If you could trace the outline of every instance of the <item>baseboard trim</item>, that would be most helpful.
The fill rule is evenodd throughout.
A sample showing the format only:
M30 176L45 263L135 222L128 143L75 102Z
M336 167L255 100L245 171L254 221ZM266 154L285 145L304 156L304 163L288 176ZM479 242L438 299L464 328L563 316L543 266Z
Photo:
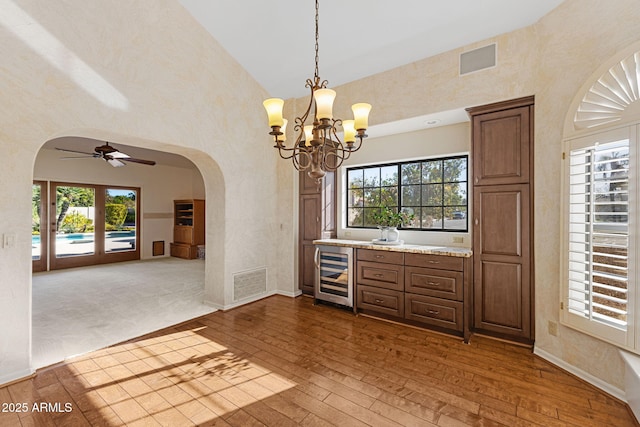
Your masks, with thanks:
M576 367L553 355L537 347L534 347L534 354L574 375L580 379L596 387L623 402L628 404L624 391L605 382L581 369Z
M288 297L294 298L299 296L302 295L302 291L298 289L298 290L292 292L288 291L278 290L277 289L276 294Z
M6 387L11 385L22 381L27 380L35 376L35 371L31 369L25 369L27 370L20 371L13 374L0 377L0 387Z

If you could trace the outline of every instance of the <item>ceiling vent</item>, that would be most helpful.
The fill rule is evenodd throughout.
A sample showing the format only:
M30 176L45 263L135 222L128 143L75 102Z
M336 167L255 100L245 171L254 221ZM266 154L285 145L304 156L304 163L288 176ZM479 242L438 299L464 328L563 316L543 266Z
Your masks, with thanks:
M469 51L460 54L460 75L464 75L485 69L491 68L496 66L496 45L494 42L493 44Z

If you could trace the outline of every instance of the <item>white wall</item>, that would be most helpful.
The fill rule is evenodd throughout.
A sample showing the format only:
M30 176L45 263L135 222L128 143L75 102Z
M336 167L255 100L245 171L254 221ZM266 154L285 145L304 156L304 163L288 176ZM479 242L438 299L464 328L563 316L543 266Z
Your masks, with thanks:
M202 199L206 196L202 176L196 168L173 167L161 164L150 166L128 163L126 167L114 168L102 159L59 160L67 154L51 149L41 149L38 153L34 167L34 179L38 180L138 187L140 188L141 259L152 258L152 241L165 241L165 256L169 256L169 243L173 241L173 200L194 198ZM87 140L87 145L91 147L99 145L100 141Z
M374 128L368 132L372 137L365 139L363 148L353 154L344 164L338 176L337 188L341 191L338 196L338 228L337 233L339 238L362 240L368 240L380 237L378 230L347 228L345 223L346 213L346 168L371 164L387 163L463 154L468 155L470 151L470 126L469 121L457 124L386 136L376 138ZM434 232L401 230L401 239L410 244L441 245L470 248L471 244L470 232ZM454 243L453 237L461 237L463 241ZM471 195L469 190L469 211L471 211ZM471 159L469 159L469 170L471 170Z

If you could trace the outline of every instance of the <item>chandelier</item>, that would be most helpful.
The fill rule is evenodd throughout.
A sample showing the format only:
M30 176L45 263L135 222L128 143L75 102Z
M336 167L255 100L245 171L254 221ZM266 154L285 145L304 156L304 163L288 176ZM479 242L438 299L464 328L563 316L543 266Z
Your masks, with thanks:
M322 81L318 74L318 9L318 0L315 0L315 69L313 79L307 79L305 86L310 89L311 93L309 104L304 114L295 118L294 132L297 136L294 144L290 147L285 146L287 120L283 118L284 100L277 98L266 99L263 104L267 112L271 129L270 135L274 137L275 143L274 148L278 149L280 157L284 159L291 159L295 168L300 171L308 171L309 176L319 182L327 171L335 171L354 152L361 148L363 139L367 137L368 117L371 105L364 103L357 103L352 106L354 120L342 120L333 117L332 109L336 94L334 90L327 88L328 80ZM343 134L342 142L338 136L338 129L341 125Z

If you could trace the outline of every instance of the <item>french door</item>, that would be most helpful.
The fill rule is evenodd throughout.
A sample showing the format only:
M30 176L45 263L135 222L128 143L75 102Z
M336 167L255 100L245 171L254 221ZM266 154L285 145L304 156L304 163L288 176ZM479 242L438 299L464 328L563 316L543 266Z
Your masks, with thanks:
M48 209L44 209L48 215L48 250L49 270L140 259L139 240L139 188L85 184L50 182ZM46 243L42 241L40 246L45 247Z

